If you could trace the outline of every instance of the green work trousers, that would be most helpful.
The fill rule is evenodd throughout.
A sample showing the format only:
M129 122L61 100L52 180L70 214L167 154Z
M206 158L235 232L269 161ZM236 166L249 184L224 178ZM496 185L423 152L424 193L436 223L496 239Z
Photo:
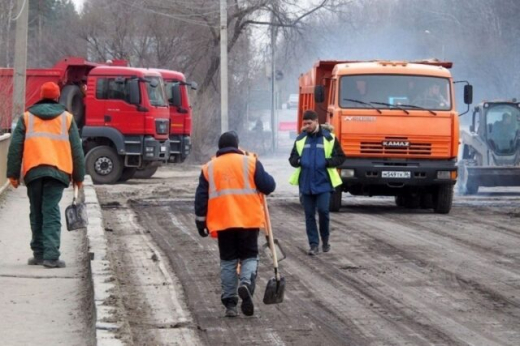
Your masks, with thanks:
M52 178L45 177L31 181L27 187L27 191L30 202L30 218L32 234L32 239L30 245L35 258L42 258L45 260L57 260L60 256L60 251L61 213L60 215L59 203L62 197L65 186L62 182Z

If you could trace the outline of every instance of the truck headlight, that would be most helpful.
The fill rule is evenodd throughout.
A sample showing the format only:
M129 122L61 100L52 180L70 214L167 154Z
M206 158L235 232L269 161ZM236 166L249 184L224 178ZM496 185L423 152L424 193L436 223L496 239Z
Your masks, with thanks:
M353 169L342 169L340 173L340 176L343 178L351 178L355 176L355 170Z
M438 171L437 174L437 179L451 179L451 171Z
M154 147L146 147L145 150L147 153L153 153L154 151Z

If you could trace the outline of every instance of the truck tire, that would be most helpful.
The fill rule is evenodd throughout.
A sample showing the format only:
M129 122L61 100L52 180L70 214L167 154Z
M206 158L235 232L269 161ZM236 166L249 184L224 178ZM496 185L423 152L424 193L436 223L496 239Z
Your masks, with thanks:
M332 212L337 212L339 211L341 207L342 197L342 189L338 186L333 193L331 193L329 205L329 210Z
M86 171L91 176L94 183L97 184L115 184L121 177L123 169L123 164L121 158L114 149L108 146L98 146L88 152L85 159Z
M137 179L148 179L152 177L157 171L158 170L158 166L149 166L143 169L137 169L137 170L134 175L134 178Z
M437 190L437 192L434 197L433 204L433 208L435 213L444 214L448 214L451 210L453 198L453 185L440 185Z
M468 160L461 160L458 165L458 176L459 178L457 183L458 191L459 195L472 195L478 193L479 188L478 184L471 180L469 180L467 172L467 167L472 166L477 166L477 162L472 159Z
M119 182L125 182L133 178L137 170L137 168L135 167L125 167L122 172L120 179L119 177Z
M74 85L67 85L62 89L59 101L59 103L65 106L68 111L72 114L76 123L79 128L83 127L85 122L85 116L84 118L85 109L83 99L83 94L78 86Z

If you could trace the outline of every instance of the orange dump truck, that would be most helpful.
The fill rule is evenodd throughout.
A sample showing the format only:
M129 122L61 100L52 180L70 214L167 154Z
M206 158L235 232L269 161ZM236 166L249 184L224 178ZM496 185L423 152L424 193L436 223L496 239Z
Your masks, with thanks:
M431 208L438 213L449 213L452 203L453 189L457 176L457 157L459 141L459 122L455 104L455 88L449 69L453 64L434 60L414 62L390 61L318 61L309 72L301 75L299 82L298 128L301 128L302 115L305 110L312 109L318 113L320 123L330 123L347 157L340 170L343 183L331 197L330 210L337 211L341 207L341 192L348 192L353 195L378 196L395 196L396 205L411 208ZM464 87L464 103L471 104L472 88L469 84Z

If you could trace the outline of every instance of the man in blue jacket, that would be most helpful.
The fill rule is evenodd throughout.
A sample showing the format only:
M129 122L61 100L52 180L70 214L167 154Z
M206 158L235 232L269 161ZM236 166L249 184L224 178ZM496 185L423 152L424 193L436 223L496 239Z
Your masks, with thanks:
M336 168L344 162L345 156L337 139L331 132L319 125L317 112L308 109L303 115L303 132L297 137L289 159L290 164L297 169L290 178L290 184L299 185L299 189L302 196L305 213L306 228L310 249L308 254L312 256L317 254L321 235L323 253L330 251L329 234L329 204L331 192L342 183L341 178ZM316 223L316 208L319 215L319 235Z

